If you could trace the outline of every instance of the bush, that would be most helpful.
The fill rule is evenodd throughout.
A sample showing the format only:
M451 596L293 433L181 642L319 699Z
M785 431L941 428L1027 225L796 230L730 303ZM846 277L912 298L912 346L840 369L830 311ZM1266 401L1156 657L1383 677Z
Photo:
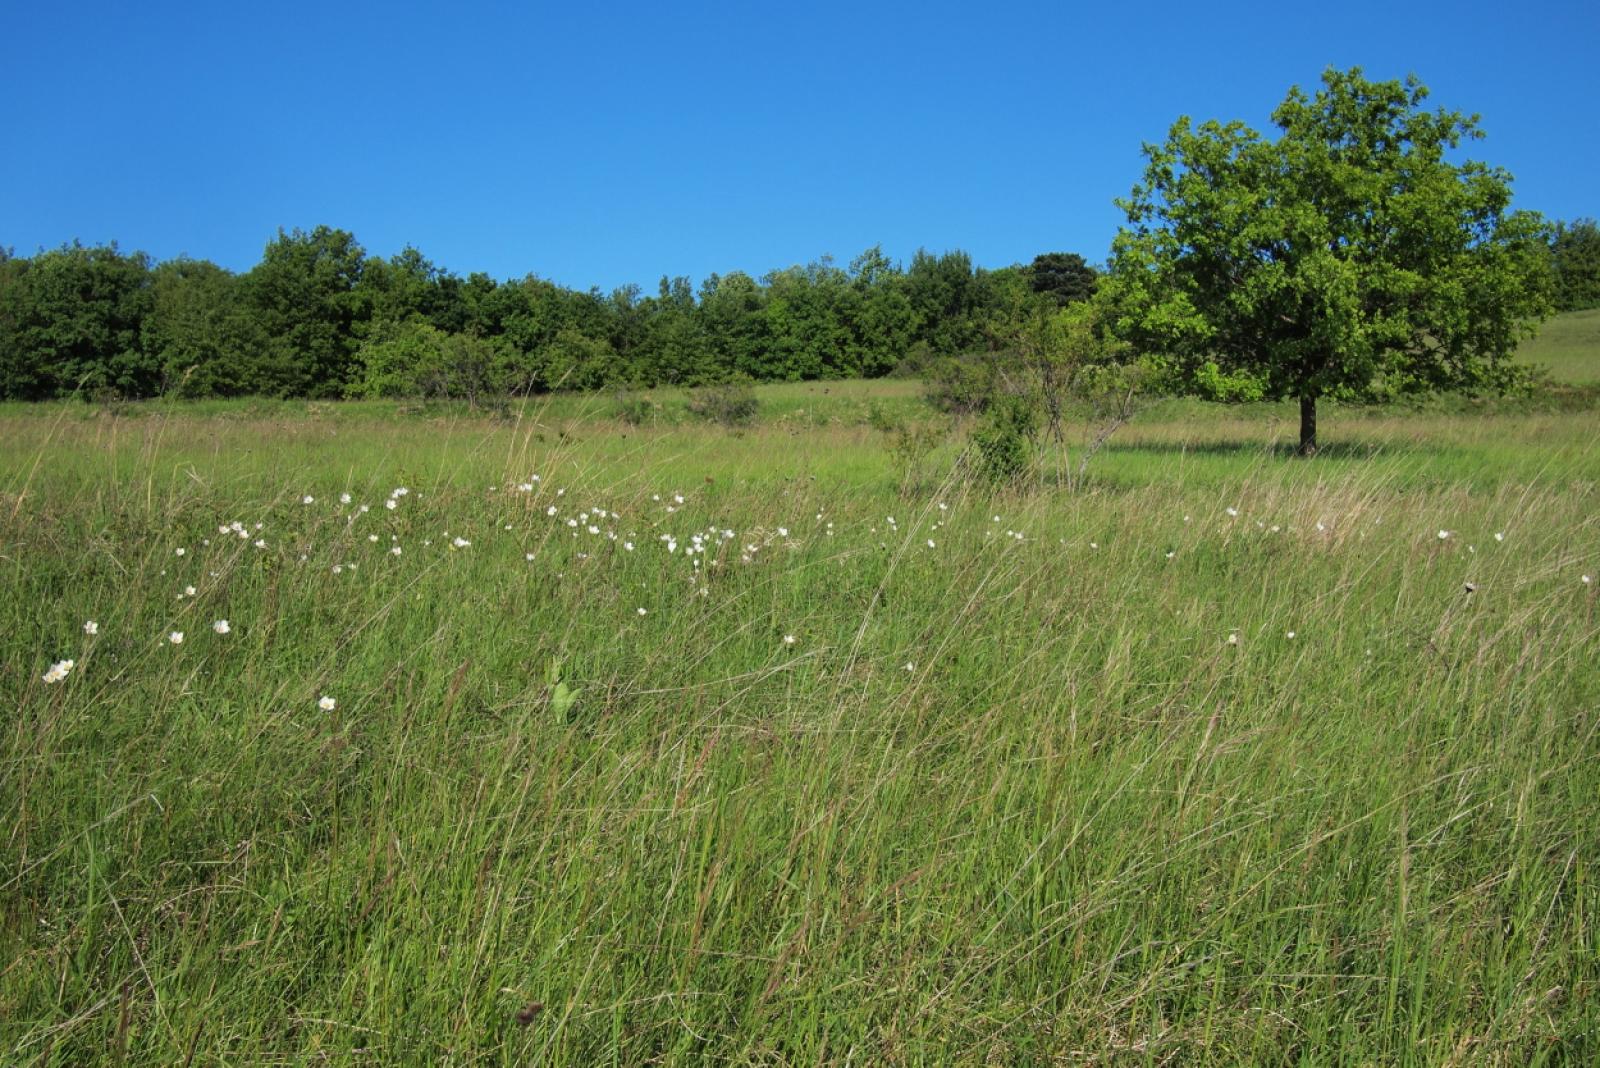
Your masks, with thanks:
M969 356L965 357L948 357L935 361L927 367L924 396L928 403L940 411L952 414L970 414L984 411L1003 386L1004 376L999 360L990 356Z
M870 401L867 406L866 417L867 424L876 430L886 434L893 434L902 427L900 421L876 401Z
M615 400L614 415L620 421L632 426L640 426L646 423L653 422L659 407L647 397L633 393L622 391L617 393Z
M687 401L687 409L691 415L708 422L713 422L726 427L742 427L752 423L759 409L759 402L754 390L748 382L736 381L694 390Z
M1038 407L1028 398L1014 394L1001 394L991 398L981 425L974 433L973 440L977 450L979 470L988 478L997 482L1016 481L1029 469L1039 422Z

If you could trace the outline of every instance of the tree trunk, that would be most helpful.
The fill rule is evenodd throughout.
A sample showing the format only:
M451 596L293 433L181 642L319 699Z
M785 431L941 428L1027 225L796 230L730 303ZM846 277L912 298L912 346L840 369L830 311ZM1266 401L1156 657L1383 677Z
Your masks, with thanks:
M1316 398L1313 394L1300 397L1300 443L1297 455L1311 456L1317 453Z

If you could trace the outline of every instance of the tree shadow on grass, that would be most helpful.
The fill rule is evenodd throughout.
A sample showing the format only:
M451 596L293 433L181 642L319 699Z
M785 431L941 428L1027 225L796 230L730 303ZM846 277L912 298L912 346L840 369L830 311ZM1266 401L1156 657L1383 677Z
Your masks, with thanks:
M1238 439L1195 442L1167 441L1130 441L1108 443L1104 448L1105 455L1128 455L1140 453L1229 457L1250 455L1311 462L1320 461L1366 460L1400 451L1440 455L1458 452L1455 447L1407 442L1398 444L1355 440L1336 440L1320 446L1313 457L1301 457L1298 452L1298 443L1291 440L1269 441Z

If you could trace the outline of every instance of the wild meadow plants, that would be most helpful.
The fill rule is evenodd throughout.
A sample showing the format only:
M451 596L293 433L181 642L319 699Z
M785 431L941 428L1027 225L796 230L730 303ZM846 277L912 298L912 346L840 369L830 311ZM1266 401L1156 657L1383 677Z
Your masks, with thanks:
M69 407L0 411L0 814L0 1061L10 1064L789 1064L1583 1064L1600 1057L1600 605L1600 461L1590 413L1350 415L1316 461L1288 460L1293 424L1266 411L1159 408L1108 446L1077 493L999 491L963 478L954 434L913 472L871 425L827 417L894 384L808 394L806 419L770 416L747 430L616 422L605 412L526 410L520 419L397 417L366 405L257 413L242 405L113 414Z

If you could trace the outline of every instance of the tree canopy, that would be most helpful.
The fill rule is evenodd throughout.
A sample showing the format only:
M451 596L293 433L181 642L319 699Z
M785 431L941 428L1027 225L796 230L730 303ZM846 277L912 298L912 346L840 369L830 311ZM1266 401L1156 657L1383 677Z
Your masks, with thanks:
M320 227L278 232L255 267L237 275L205 260L178 259L153 266L144 254L74 245L20 259L0 249L0 398L40 399L77 393L114 395L437 396L465 397L630 385L698 385L742 376L763 381L882 376L917 358L952 357L992 347L1035 314L1093 288L1093 272L1071 253L1040 258L1062 267L1056 282L1020 266L985 271L964 252L918 252L905 267L874 246L841 268L827 257L754 277L739 271L707 277L697 289L686 277L663 277L652 297L633 285L607 294L569 289L533 275L500 282L478 272L461 279L411 247L386 260L369 254L349 231Z
M1108 281L1123 336L1161 359L1169 381L1216 398L1300 399L1302 453L1316 451L1316 404L1319 397L1366 398L1448 388L1485 388L1503 385L1516 344L1549 309L1547 229L1537 214L1511 210L1510 175L1477 161L1452 159L1462 142L1480 136L1476 117L1422 107L1428 91L1418 80L1372 82L1358 69L1326 71L1314 96L1295 87L1271 116L1281 135L1272 141L1239 122L1177 120L1164 143L1147 146L1144 178L1120 204L1129 219L1114 241Z
M1551 239L1552 266L1554 275L1556 307L1564 312L1600 307L1600 227L1593 219L1581 218L1569 223L1557 223Z

